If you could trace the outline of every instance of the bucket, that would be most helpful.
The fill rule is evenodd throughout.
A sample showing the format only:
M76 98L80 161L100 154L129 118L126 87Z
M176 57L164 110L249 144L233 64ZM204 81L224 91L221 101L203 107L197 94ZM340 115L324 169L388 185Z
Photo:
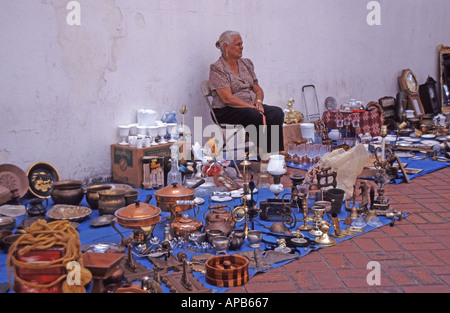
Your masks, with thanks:
M342 205L343 205L345 191L341 189L335 188L331 189L328 189L325 193L325 200L331 202L331 209L329 213L334 214L332 213L340 214Z

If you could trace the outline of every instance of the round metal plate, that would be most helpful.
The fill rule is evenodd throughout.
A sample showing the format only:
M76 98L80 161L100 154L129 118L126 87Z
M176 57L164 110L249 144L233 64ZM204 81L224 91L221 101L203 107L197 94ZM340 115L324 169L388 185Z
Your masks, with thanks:
M60 181L60 176L58 172L51 164L43 162L37 162L30 166L27 172L28 179L29 185L29 191L35 196L39 198L49 198L52 188L54 182Z

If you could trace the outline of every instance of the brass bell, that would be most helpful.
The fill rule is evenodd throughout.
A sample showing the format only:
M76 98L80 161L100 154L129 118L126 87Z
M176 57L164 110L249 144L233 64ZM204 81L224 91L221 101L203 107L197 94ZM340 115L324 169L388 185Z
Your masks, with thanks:
M377 216L376 211L372 209L370 210L369 210L364 219L365 222L369 222L372 218Z
M332 246L336 244L336 240L332 238L329 237L328 233L330 229L330 226L326 223L322 223L320 229L322 231L322 235L316 238L315 237L315 242L321 245L326 246Z

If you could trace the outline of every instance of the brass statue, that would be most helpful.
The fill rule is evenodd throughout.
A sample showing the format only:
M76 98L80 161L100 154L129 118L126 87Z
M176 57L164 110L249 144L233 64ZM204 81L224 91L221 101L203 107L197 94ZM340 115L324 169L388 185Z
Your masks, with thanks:
M287 107L288 112L285 114L285 118L284 122L287 124L294 124L303 122L304 118L302 114L294 109L293 106L295 102L296 101L292 98L288 100Z

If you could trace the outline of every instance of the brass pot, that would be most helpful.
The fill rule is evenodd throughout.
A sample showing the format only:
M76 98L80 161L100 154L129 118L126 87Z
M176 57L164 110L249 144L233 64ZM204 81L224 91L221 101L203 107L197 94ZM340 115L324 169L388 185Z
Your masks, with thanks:
M90 206L92 210L97 210L98 208L99 195L98 192L100 191L113 189L111 185L92 185L94 186L89 186L86 190L86 200Z
M117 189L118 190L107 190L99 191L98 194L99 196L98 205L99 215L113 214L119 209L125 207L126 203L125 199L125 195L126 191Z
M79 205L84 197L84 190L82 186L82 182L74 180L67 180L65 181L53 182L52 189L50 194L54 204L62 204L75 205Z
M131 190L126 190L125 197L126 205L129 205L134 203L138 200L138 196L140 193L140 191L139 190L129 189Z

